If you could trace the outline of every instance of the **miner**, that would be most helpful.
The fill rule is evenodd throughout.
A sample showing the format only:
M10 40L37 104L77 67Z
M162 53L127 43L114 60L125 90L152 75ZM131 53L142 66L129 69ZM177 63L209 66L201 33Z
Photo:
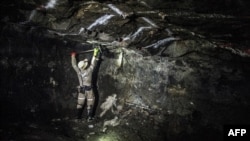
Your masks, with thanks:
M77 63L76 58L76 53L74 52L71 53L71 60L72 66L76 72L79 80L78 92L77 109L77 121L80 121L82 117L82 115L84 108L85 102L87 106L87 117L88 121L94 120L93 119L93 108L95 100L95 96L93 92L92 85L92 74L97 63L99 59L100 53L100 48L96 47L94 50L93 55L91 61L90 61L87 59L82 60Z

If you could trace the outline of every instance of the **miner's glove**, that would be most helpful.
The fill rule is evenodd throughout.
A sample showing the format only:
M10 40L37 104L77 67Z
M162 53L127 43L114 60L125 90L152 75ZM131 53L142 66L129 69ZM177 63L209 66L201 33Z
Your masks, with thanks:
M71 56L75 56L76 54L76 52L71 52Z
M99 52L99 48L97 46L95 49L94 47L94 52L93 56L96 57L97 57L97 56Z

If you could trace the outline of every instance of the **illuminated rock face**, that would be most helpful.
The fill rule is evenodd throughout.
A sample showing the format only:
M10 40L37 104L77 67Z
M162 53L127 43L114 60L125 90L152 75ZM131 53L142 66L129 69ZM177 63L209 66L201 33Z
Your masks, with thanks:
M91 136L89 140L102 139L108 139L110 135L121 140L176 140L181 139L194 140L209 134L208 140L221 139L222 124L237 123L249 123L249 90L250 82L249 67L249 38L247 18L230 15L195 13L188 11L177 11L172 8L163 10L157 8L157 3L163 3L158 6L177 6L176 2L164 1L127 1L123 3L102 3L82 1L55 1L42 1L38 4L30 1L24 3L21 9L7 4L2 8L11 7L14 11L7 15L1 15L1 35L0 39L1 51L0 65L1 81L1 112L5 116L1 116L2 126L0 132L6 139L16 139L20 137L24 139L33 139L30 134L34 133L35 137L47 140L57 140L53 137L58 135L66 140L65 134L74 138L79 138ZM100 115L103 109L99 108L109 96L116 94L116 100L103 116L95 122L89 130L86 122L79 125L70 122L75 115L77 77L70 63L70 53L74 51L78 52L77 60L92 57L92 52L84 53L82 52L92 50L97 43L103 46L102 58L96 72L98 74L94 82L97 101L96 110L96 116ZM105 136L93 135L93 132L99 133L101 130L110 133ZM17 128L31 131L24 134L13 129ZM34 130L40 128L44 129L44 133ZM46 6L37 8L37 4ZM50 123L46 128L43 123ZM17 138L11 135L18 134ZM112 130L109 126L114 126ZM25 121L24 125L20 124Z

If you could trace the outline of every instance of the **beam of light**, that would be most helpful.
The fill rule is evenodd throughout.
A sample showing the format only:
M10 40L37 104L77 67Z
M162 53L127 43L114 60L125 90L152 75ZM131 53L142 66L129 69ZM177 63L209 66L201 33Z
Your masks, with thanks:
M153 44L149 45L145 47L142 48L151 48L149 47L157 48L162 45L164 45L172 41L179 40L179 38L171 37L170 37L160 40L157 42Z
M136 36L137 38L141 32L146 29L150 29L153 27L148 26L150 27L141 27L133 34L132 35L130 34L122 39L122 41L129 43L135 40ZM112 43L114 46L118 43L119 45L119 42L115 41Z
M42 5L43 8L48 9L50 8L54 8L57 2L57 0L51 0L45 5L46 6ZM27 22L22 22L25 23L30 22L34 17L36 15L37 11L37 9L40 9L40 7L37 7L37 8L31 11L29 18Z
M149 19L145 17L142 17L143 20L152 26L156 28L158 28L158 27L154 22Z
M87 28L89 30L95 26L99 24L99 25L103 25L107 24L107 21L115 15L109 14L107 14L99 18Z
M108 4L109 9L110 8L114 11L119 15L123 17L124 18L126 18L126 14L122 11L112 4Z
M51 0L45 5L45 9L54 8L57 2L57 0Z
M131 39L134 40L143 30L153 28L151 27L140 27L132 36L131 34Z
M80 34L86 30L85 28L81 27L78 34Z
M159 12L157 11L138 11L135 13L140 14L154 14Z
M152 8L152 7L148 5L145 1L141 0L138 0L139 3L144 6L148 8Z

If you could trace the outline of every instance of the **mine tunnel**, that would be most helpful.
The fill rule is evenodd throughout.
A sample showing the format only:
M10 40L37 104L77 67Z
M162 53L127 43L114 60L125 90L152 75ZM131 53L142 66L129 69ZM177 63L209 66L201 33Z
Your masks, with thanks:
M211 140L218 141L225 140L225 127L231 124L235 127L248 126L250 122L250 51L249 42L250 20L249 9L250 3L246 0L126 0L95 1L84 0L2 0L0 4L1 10L0 21L0 29L1 33L0 42L1 89L0 90L1 111L0 141L131 141L182 141ZM85 59L91 60L98 47L98 59L93 71L91 86L95 98L92 110L93 120L89 121L87 105L83 104L82 118L77 120L77 102L79 98L79 86L78 75L72 67L72 53L76 53L75 57L78 62Z

